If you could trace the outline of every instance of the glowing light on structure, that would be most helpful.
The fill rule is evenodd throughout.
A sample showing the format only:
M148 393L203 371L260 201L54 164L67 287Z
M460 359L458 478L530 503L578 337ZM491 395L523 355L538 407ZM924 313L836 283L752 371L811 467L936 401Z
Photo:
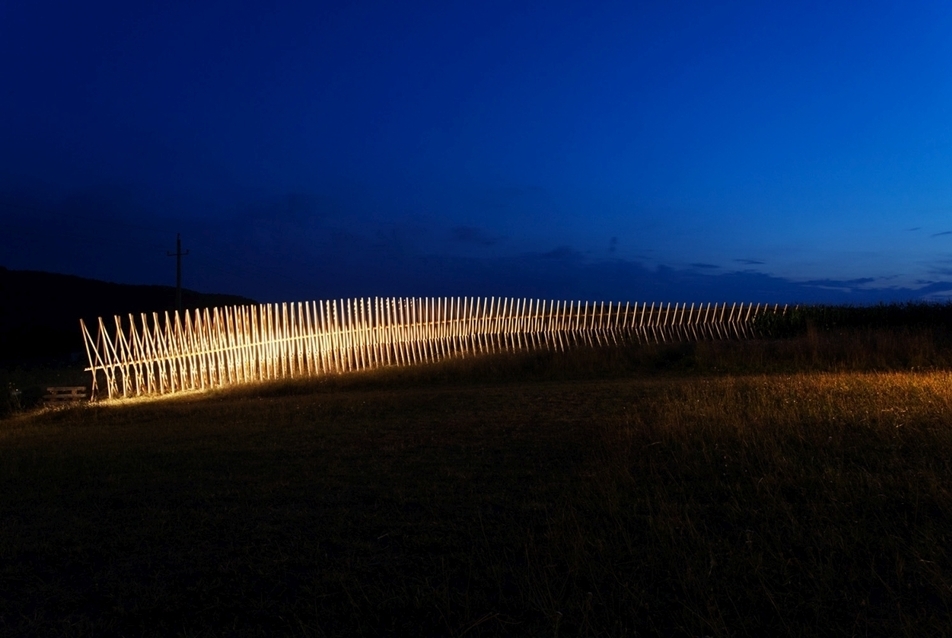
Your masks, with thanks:
M198 309L174 314L114 317L114 328L99 318L95 339L81 319L92 379L92 400L98 398L102 378L108 398L159 395L285 378L324 375L389 366L431 362L449 357L537 348L564 349L577 345L610 345L628 341L657 342L747 338L753 336L753 322L760 314L785 312L786 307L746 304L673 304L528 300L524 298L370 298Z

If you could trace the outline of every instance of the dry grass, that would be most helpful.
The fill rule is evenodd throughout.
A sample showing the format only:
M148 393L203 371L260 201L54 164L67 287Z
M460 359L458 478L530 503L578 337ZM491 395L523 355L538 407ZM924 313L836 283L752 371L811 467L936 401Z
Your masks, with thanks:
M737 360L722 345L538 355L236 390L177 399L21 415L0 423L0 633L12 635L581 635L585 636L944 635L952 624L952 563L947 549L952 526L952 376L947 372L849 372L849 367L877 368L846 356L826 361L805 341L761 344L745 344L747 359ZM816 355L814 370L785 373ZM923 362L940 360L925 346L918 356Z

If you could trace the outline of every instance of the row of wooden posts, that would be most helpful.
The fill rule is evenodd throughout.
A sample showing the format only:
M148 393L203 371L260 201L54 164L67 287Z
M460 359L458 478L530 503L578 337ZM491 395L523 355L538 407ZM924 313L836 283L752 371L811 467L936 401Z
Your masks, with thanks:
M787 307L747 304L663 304L532 300L528 298L368 298L187 310L183 313L114 317L110 326L100 317L94 335L81 319L92 378L91 399L99 399L103 387L108 398L166 394L284 378L321 375L396 365L409 365L451 357L534 348L564 349L579 345L608 345L634 341L657 342L714 339L741 339L753 336L753 322L760 314L785 312Z

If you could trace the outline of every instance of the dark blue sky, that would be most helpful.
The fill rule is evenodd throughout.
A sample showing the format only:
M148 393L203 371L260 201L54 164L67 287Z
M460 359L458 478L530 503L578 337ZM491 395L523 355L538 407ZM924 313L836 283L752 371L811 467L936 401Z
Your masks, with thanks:
M370 295L502 295L672 301L864 302L948 297L952 289L952 5L946 2L355 2L36 2L0 2L0 266L63 272L127 283L174 283L174 233L183 233L185 286L204 291L239 293L267 301Z

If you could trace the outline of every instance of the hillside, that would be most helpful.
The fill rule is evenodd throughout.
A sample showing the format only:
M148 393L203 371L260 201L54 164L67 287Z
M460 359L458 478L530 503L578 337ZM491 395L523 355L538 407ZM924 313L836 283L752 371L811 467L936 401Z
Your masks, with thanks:
M19 362L41 358L63 358L84 350L79 327L79 319L94 323L99 316L110 318L114 315L171 310L175 309L175 288L171 286L118 284L68 275L35 271L17 271L0 267L0 363ZM254 304L253 300L235 295L209 294L183 289L182 300L185 308Z

